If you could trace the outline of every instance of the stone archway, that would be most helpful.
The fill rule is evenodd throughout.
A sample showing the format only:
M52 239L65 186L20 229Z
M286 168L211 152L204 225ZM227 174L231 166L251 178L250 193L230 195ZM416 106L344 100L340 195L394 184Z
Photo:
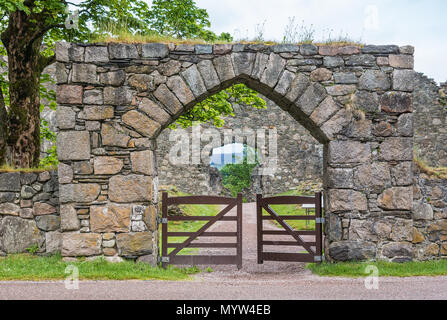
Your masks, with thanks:
M82 45L58 43L57 52L58 147L61 211L63 238L62 253L66 256L83 255L83 247L94 247L98 255L106 252L132 258L143 257L154 261L158 254L157 193L157 171L154 157L155 139L160 132L198 102L235 83L243 83L272 100L306 128L324 147L324 180L326 216L326 257L330 260L345 260L379 258L400 259L411 256L412 204L412 98L413 48L392 46L340 47L305 45L254 45L248 44L196 45L151 43L147 44L96 44Z

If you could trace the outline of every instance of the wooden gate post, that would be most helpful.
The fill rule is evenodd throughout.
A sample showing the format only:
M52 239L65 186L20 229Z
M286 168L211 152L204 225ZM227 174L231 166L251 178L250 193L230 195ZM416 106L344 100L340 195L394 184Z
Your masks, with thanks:
M162 253L161 257L162 265L163 268L166 268L168 261L164 260L167 259L168 255L167 247L168 239L167 235L168 229L168 225L167 221L168 215L167 210L168 212L168 202L167 204L168 197L168 193L163 191L162 196Z
M237 196L237 268L240 270L242 267L242 222L243 224L242 217L242 195L240 192Z
M321 263L323 259L322 244L322 221L323 223L322 214L322 203L321 199L322 197L322 193L320 192L316 192L315 195L315 215L316 221L315 219L316 237L316 256L319 256L319 259L315 262L320 263Z
M257 220L257 256L258 264L263 264L263 261L261 257L263 249L263 243L262 245L263 240L262 227L263 229L262 213L262 209L261 204L262 194L257 194L256 199Z

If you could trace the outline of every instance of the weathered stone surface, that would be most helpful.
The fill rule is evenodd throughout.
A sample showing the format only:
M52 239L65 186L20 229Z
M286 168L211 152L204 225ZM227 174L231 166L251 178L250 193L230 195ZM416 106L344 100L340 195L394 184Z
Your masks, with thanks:
M413 118L414 120L413 114L409 113L405 114L402 114L398 119L397 125L397 129L398 133L402 136L409 137L413 136L414 132L414 123Z
M143 99L142 99L138 106L139 110L143 111L145 113L158 122L161 126L168 124L171 118L169 114L159 105L150 99L145 98Z
M424 235L416 228L413 227L413 234L412 243L416 244L419 243L423 242L425 239Z
M38 192L35 189L30 186L23 185L21 189L20 196L23 199L30 199Z
M207 90L203 80L198 69L196 65L192 65L192 66L185 70L186 71L181 72L181 74L188 84L195 97L198 97L206 93Z
M300 46L299 45L291 44L281 44L273 46L273 52L277 53L288 52L286 53L293 52L299 52L300 48Z
M329 70L325 68L319 68L311 72L310 77L312 81L327 81L331 79L332 77L332 71Z
M366 112L378 112L379 110L379 99L377 93L373 92L363 91L356 91L356 92L353 98L353 106L357 109L362 110Z
M0 192L0 203L7 202L14 202L17 198L17 197L15 192Z
M399 91L406 91L411 92L414 90L415 76L415 72L412 70L394 70L393 75L393 89Z
M40 172L38 176L38 181L41 182L45 182L51 179L51 175L49 171L42 171L44 172Z
M321 129L326 135L329 139L333 139L336 135L338 133L345 127L349 124L352 118L352 113L347 110L344 108L342 108L333 116L321 126Z
M314 55L318 54L318 47L312 44L304 44L300 46L300 54L305 55Z
M294 79L291 84L288 92L286 96L286 97L289 101L293 102L304 93L307 87L309 86L310 82L309 77L303 74L299 73Z
M391 81L388 75L382 71L376 70L366 70L362 75L359 80L359 89L367 90L371 91L386 90L390 89L391 85Z
M172 90L180 101L185 105L193 101L195 98L193 93L188 86L183 80L180 76L173 76L169 78L167 82L167 86Z
M333 75L335 83L340 84L356 84L358 81L357 76L354 74L356 73L346 72L337 72Z
M56 45L56 57L57 61L64 62L69 62L70 60L68 51L71 46L71 44L66 42L57 42Z
M127 202L150 201L152 198L152 178L147 176L131 174L126 176L120 175L113 176L109 181L109 199L112 201L122 203Z
M261 79L261 77L267 65L269 58L270 57L266 54L262 53L257 53L254 64L252 72L252 78L256 79L257 80Z
M143 114L135 110L131 110L122 116L122 121L129 126L133 128L138 132L147 137L152 138L160 131L161 127L159 123L149 118Z
M102 144L106 146L110 146L127 147L130 137L122 128L116 125L112 125L104 123L102 126L101 130Z
M46 215L53 214L57 212L56 208L53 206L47 203L43 202L36 202L35 204L34 202L33 211L35 216Z
M371 157L371 152L369 143L363 143L356 141L331 141L329 144L329 156L328 158L330 163L364 163L369 161Z
M99 194L101 189L99 184L91 183L82 183L78 184L66 184L60 185L60 203L76 202L83 203L88 203L93 201L97 198Z
M95 157L94 162L94 173L98 175L109 174L115 174L119 173L122 169L124 165L124 164L123 160L115 157L105 156L98 156L100 157Z
M109 46L109 55L110 59L136 59L139 57L137 49L135 45L131 44L124 44L110 43Z
M232 44L216 44L213 46L213 50L214 54L225 54L229 52L231 52L232 48Z
M105 104L114 105L130 105L132 101L132 94L127 88L123 87L117 87L119 88L111 87L105 87L104 90L104 102Z
M384 140L380 146L379 158L385 160L389 161L393 160L404 161L412 161L413 157L413 142L412 138L389 137Z
M284 71L274 90L276 92L282 95L285 95L287 92L291 84L295 77L295 74L286 70L287 71Z
M332 68L339 67L344 65L344 61L342 57L335 56L335 57L330 56L326 56L325 58L324 56L323 62L324 66L328 68Z
M209 60L203 60L197 64L198 69L204 81L206 88L209 90L216 87L220 85L220 81L212 62Z
M131 211L131 207L122 205L109 204L106 206L94 206L90 207L90 227L92 232L102 233L107 232L129 232Z
M413 213L413 219L416 220L433 220L434 215L432 206L430 204L426 203L422 200L418 201L414 201Z
M59 160L82 160L90 158L90 136L88 131L63 131L58 133L57 138L57 146L58 144L57 152Z
M382 248L382 252L383 256L390 258L393 258L398 256L411 257L413 256L412 244L407 242L392 242L394 243L389 243L384 245Z
M57 103L66 104L82 104L83 94L83 88L82 86L74 85L58 85L57 88L56 93L56 97Z
M134 257L146 255L151 254L153 250L152 236L152 232L137 232L135 233L124 233L118 234L116 239L118 251L118 255L125 257Z
M73 172L72 167L63 163L59 163L58 168L58 179L60 184L69 183L71 183L73 179Z
M335 102L332 97L326 97L320 104L312 113L310 117L315 123L318 126L320 126L332 116L340 109Z
M376 59L374 55L366 54L363 54L359 55L355 55L349 56L345 62L346 66L360 66L371 67L375 65L376 61Z
M390 170L387 164L379 162L375 162L371 164L364 164L356 168L354 172L354 182L356 189L376 193L380 192L384 188L391 185L391 179Z
M154 93L155 97L159 100L172 115L176 115L180 113L184 107L174 94L170 91L166 85L162 84L157 89Z
M79 83L94 84L98 83L97 76L96 65L92 64L73 64L72 77L72 82L75 83Z
M43 216L38 216L35 218L37 226L40 230L47 232L50 231L54 231L60 228L60 217L55 215L45 215Z
M387 54L398 53L399 51L399 47L395 45L366 45L361 49L362 53L375 54L373 53L383 54Z
M399 92L387 92L382 95L380 103L381 110L385 112L394 113L398 113L413 112L413 98L411 94Z
M0 220L0 241L0 251L7 253L21 253L26 251L26 249L36 245L40 248L42 248L45 241L45 234L39 230L34 220L28 220L16 217L7 216Z
M139 93L154 89L154 77L150 75L144 74L133 74L128 80L128 84L131 88L136 89Z
M286 64L286 62L280 55L273 53L271 53L265 70L260 79L261 82L267 85L272 88L275 86L278 81L280 75Z
M211 45L202 45L198 44L200 45L195 45L195 53L198 54L212 54L213 52L213 46Z
M310 115L314 110L323 100L326 96L326 92L325 88L321 85L317 83L309 86L300 98L297 100L297 104L305 114Z
M389 55L389 63L391 67L405 69L413 69L414 67L414 57L411 55L396 55L393 54Z
M398 186L404 186L411 185L413 182L413 173L412 162L406 161L408 162L399 162L398 164L391 167L391 175L393 179L393 183Z
M368 209L366 196L363 193L352 190L346 189L330 189L328 194L329 196L329 212L346 211L353 211L351 210L365 211Z
M73 206L74 205L66 204L62 204L60 207L60 213L61 223L60 227L61 231L65 232L66 231L75 231L80 229L80 222L78 218L76 210Z
M396 219L396 220L392 227L391 235L390 235L392 240L397 242L402 241L410 241L410 243L413 239L413 221L409 219Z
M122 70L117 70L119 71L114 71L103 73L100 74L100 79L101 83L107 86L119 86L123 85L126 78L126 73Z
M76 114L71 107L58 106L58 107L56 111L56 119L57 125L59 129L73 129L75 126L75 122Z
M109 62L109 59L107 47L99 46L90 46L85 48L85 62L90 63L90 62L95 63L105 63Z
M331 86L326 87L326 89L327 93L333 96L339 96L348 95L354 93L356 89L356 86L352 85L337 85L339 84Z
M143 44L142 47L142 57L145 58L162 58L166 57L169 53L169 50L167 45L159 43L149 43L147 44Z
M62 248L61 252L62 256L67 256L71 257L80 256L90 256L97 255L101 254L101 243L102 239L100 234L92 233L65 233L62 237Z
M373 242L359 241L338 241L330 244L328 250L328 254L331 260L338 261L358 261L367 260L375 258L376 247Z
M151 150L148 150L144 151L140 151L132 152L131 155L132 172L145 174L146 175L150 175L154 174L154 170L153 166L154 160L153 152Z
M50 232L46 232L45 235L45 241L46 253L53 254L59 253L61 252L62 240L62 234L58 231L52 231Z
M0 206L0 216L3 215L7 215L18 216L21 210L19 206L13 203L1 203Z
M110 119L114 117L114 108L110 106L85 106L83 110L79 113L78 117L81 119L90 120L101 120Z
M249 53L243 52L245 53L235 53L231 54L231 57L235 76L244 75L249 76L251 75L256 55L255 53Z
M327 183L327 184L329 188L340 189L352 189L353 187L353 170L349 168L348 169L342 168L328 168Z
M0 191L11 191L11 192L15 191L19 191L21 190L20 179L20 173L18 172L8 172L4 173L0 173Z
M379 195L378 200L378 205L382 208L388 210L412 210L413 206L413 191L411 187L392 187L385 190Z

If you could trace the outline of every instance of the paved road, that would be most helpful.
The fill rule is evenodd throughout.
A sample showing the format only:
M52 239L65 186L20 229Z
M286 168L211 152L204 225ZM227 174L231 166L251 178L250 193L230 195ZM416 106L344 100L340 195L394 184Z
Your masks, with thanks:
M300 299L308 300L329 299L447 299L447 277L379 278L378 289L366 289L364 279L331 278L314 276L299 263L266 262L260 266L256 262L256 229L255 208L253 204L244 204L244 258L242 270L237 271L236 266L213 266L214 272L210 273L203 272L190 281L80 281L78 290L70 290L66 289L63 281L51 282L0 282L0 299L143 299L156 300L161 299L208 300L220 299L277 300ZM221 226L215 226L214 231L230 230L231 226L223 222ZM266 225L266 228L276 228L272 225Z

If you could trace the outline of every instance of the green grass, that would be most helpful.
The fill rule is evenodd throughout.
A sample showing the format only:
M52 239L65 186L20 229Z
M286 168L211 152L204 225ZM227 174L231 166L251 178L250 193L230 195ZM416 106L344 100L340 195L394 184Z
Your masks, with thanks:
M34 173L38 173L46 171L50 171L57 170L57 167L53 166L44 167L32 168L15 168L8 165L4 165L0 166L0 173L13 172L23 172L27 173L30 172Z
M272 209L281 216L286 215L305 215L305 209L301 209L299 205L271 205ZM295 230L315 230L315 221L311 220L306 226L306 220L284 220ZM291 190L277 195L279 196L294 195L302 195L302 192L298 190ZM308 215L314 215L314 211L312 209ZM263 211L263 215L269 215L264 209ZM276 221L272 220L275 225L280 226Z
M213 216L217 215L220 211L220 205L179 205L180 209L188 216ZM207 221L168 221L168 232L193 232L198 231L201 227L207 223ZM170 197L179 196L188 196L191 195L180 191L170 189L168 193ZM195 254L198 252L199 248L185 248L180 251L179 254ZM169 243L180 243L185 241L188 237L169 237ZM169 248L167 252L171 252L175 248ZM160 248L161 246L161 236L160 238ZM161 225L160 227L160 234L161 232Z
M374 262L357 262L335 263L309 264L305 266L315 274L322 276L356 277L363 277L370 276L372 273L366 273L365 269L369 264L377 267L379 272L379 276L409 277L414 276L436 276L447 275L447 260L438 260L434 261L420 261L400 263L382 261Z
M0 280L57 280L64 279L69 275L64 272L68 264L78 267L80 280L186 280L190 279L190 275L200 271L196 268L185 268L183 269L170 266L166 269L158 267L153 267L145 263L140 262L126 261L118 263L111 263L102 258L91 261L81 259L77 262L63 262L61 256L57 255L45 257L26 254L12 254L5 257L0 257Z

